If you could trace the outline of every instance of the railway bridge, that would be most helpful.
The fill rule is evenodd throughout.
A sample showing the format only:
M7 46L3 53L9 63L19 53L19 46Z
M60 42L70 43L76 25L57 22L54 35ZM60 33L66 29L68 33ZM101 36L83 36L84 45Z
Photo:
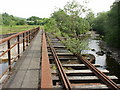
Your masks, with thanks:
M120 84L118 83L118 79L115 75L110 75L108 70L104 69L101 69L100 65L98 64L93 64L89 61L82 57L82 56L71 53L66 49L65 45L60 41L64 39L64 37L54 37L56 36L49 34L51 33L46 33L41 29L39 27L26 31L21 32L8 37L3 39L0 41L0 45L6 44L6 50L3 51L0 56L2 58L5 54L7 57L7 67L3 70L1 70L0 81L0 86L3 90L6 89L17 89L15 88L23 89L27 88L36 89L52 89L50 88L67 90L76 89L107 89L120 90ZM14 42L11 42L13 38ZM12 54L15 53L14 55Z

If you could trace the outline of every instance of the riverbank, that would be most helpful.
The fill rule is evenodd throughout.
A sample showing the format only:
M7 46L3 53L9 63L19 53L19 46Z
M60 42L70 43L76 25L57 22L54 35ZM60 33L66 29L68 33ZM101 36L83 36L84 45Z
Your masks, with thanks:
M101 49L102 49L105 54L106 52L106 56L107 54L108 56L113 58L114 60L115 58L116 63L117 61L120 66L120 50L119 50L116 48L114 48L108 45L102 40L100 40L99 45ZM92 38L94 38L92 39L96 38L96 33L98 32L92 31L90 33ZM97 34L98 36L99 38L99 34Z
M119 50L116 48L110 47L109 45L105 45L107 44L103 41L100 42L100 47L104 50L107 55L115 59L117 63L118 61L119 64L120 66L120 50Z

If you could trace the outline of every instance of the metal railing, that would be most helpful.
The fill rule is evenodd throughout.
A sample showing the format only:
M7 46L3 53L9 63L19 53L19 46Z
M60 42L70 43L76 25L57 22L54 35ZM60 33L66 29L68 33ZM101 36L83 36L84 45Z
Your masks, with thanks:
M10 36L1 40L0 43L1 47L3 43L6 43L7 47L7 50L3 51L1 55L0 56L1 57L5 55L6 54L7 54L7 58L8 62L7 60L8 64L8 67L4 70L0 76L0 80L7 72L10 72L12 68L12 66L14 62L14 61L19 59L22 52L24 52L28 45L30 45L31 40L34 38L40 29L39 27L36 28L29 30L21 32L18 33ZM16 45L17 49L16 47L17 51L17 55L13 58L11 58L11 51ZM16 39L16 42L13 44L11 44L11 39ZM20 44L22 44L22 49L21 51Z

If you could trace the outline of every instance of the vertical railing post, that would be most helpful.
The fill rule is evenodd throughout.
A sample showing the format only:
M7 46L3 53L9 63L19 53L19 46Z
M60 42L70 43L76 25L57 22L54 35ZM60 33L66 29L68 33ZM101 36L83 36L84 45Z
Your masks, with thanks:
M23 52L25 49L25 37L24 39L25 36L23 32Z
M31 35L29 30L29 44L31 39L30 37Z
M28 46L28 32L26 32L26 46Z
M35 31L33 29L33 39L34 37Z
M35 30L34 29L33 37L34 39L35 34Z
M33 37L33 31L31 29L31 40Z
M19 34L17 37L18 47L18 59L20 56L20 43L19 36L20 38Z
M10 67L9 67L9 71L11 71L11 66L10 66L11 64L11 51L10 50L8 52L8 64ZM10 40L7 41L8 49L9 49L10 49L10 44Z
M32 36L32 40L34 36L34 31L33 29Z

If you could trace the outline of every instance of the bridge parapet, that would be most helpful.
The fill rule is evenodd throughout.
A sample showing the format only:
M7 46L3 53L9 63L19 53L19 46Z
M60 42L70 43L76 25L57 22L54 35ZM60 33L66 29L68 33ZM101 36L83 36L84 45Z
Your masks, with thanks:
M16 34L10 36L1 40L0 41L0 46L2 46L2 44L6 44L6 50L2 51L2 54L1 52L0 57L2 61L0 62L3 62L2 57L6 55L7 57L7 59L6 59L8 63L8 67L3 71L2 69L3 72L1 72L0 79L1 80L2 79L4 75L8 73L8 75L11 70L13 66L14 62L18 60L18 57L19 59L22 53L22 51L23 53L29 44L30 46L30 43L32 40L36 35L40 29L39 27L36 28L34 28L26 31L20 32ZM11 53L12 50L14 50L17 49L16 52L17 50L17 54L15 54L14 58ZM14 40L13 42L11 41Z

